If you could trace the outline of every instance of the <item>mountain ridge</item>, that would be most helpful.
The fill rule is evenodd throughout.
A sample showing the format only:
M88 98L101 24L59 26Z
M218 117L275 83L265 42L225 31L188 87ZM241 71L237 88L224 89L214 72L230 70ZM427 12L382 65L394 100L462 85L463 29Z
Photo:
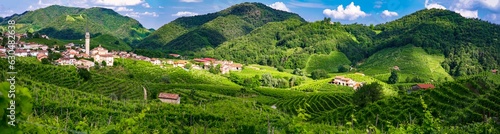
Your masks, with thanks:
M205 47L216 47L223 42L249 33L256 28L261 26L269 22L282 21L291 18L297 18L304 22L306 21L297 14L273 9L261 3L252 3L246 2L244 3L238 4L218 12L201 15L186 17L181 17L169 23L164 25L135 46L142 49L155 49L162 48L162 49L170 52L195 51ZM182 42L182 40L189 38L188 42ZM232 34L224 34L228 32ZM212 35L216 33L216 37Z

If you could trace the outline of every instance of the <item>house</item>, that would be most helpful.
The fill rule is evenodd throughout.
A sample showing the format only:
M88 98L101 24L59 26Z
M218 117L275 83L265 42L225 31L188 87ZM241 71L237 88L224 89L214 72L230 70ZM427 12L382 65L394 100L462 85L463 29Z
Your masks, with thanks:
M436 88L435 87L433 84L417 84L415 85L414 85L410 88L413 90L417 90L424 89L424 90Z
M394 66L393 69L393 70L400 71L400 68L398 66Z
M40 49L45 50L47 50L49 47L45 45L41 45L40 48Z
M15 51L15 55L19 57L26 57L28 55L28 51L23 49L16 49Z
M231 72L232 71L241 71L242 69L242 64L234 63L236 64L229 64Z
M179 57L181 56L178 54L169 54L170 56L178 58Z
M40 53L37 54L37 58L39 62L40 61L45 58L49 58L48 57L46 54L38 52Z
M362 86L363 86L363 83L357 82L349 78L348 78L341 76L337 76L330 82L329 83L338 85L351 87L355 90L356 90Z
M498 74L498 70L494 69L490 71L494 74Z
M173 60L169 60L168 59L167 64L172 64L170 65L174 64L174 61Z
M175 104L180 104L180 99L182 98L178 95L180 94L176 94L164 93L163 92L159 94L158 98L159 98L161 102Z
M38 53L36 54L42 53L46 55L48 55L48 51L46 50L41 50L37 51Z
M98 63L102 63L103 61L106 62L106 65L102 65L105 66L113 66L114 60L114 56L111 54L99 54L94 56L94 61Z
M0 58L7 58L7 54L6 53L0 52Z
M0 52L6 53L4 52L6 52L6 48L0 45Z
M221 65L220 70L222 75L223 74L229 73L231 67L228 65Z
M75 65L73 64L77 61L75 60L77 59L64 57L62 58L61 58L57 60L56 61L57 64L60 65Z
M69 44L65 45L66 48L70 48L75 46L75 44L73 43L67 43Z
M39 51L29 51L28 54L30 56L37 56L38 52Z
M108 50L104 48L100 45L99 46L95 48L90 51L90 55L101 55L108 54Z
M81 59L77 61L76 60L75 65L80 66L84 68L87 68L95 66L95 63L91 61L83 59Z
M152 58L151 61L152 64L156 65L160 65L161 63L161 61L160 60L156 58Z
M184 60L177 60L179 61L175 61L173 65L175 66L173 67L182 67L183 68L188 62Z

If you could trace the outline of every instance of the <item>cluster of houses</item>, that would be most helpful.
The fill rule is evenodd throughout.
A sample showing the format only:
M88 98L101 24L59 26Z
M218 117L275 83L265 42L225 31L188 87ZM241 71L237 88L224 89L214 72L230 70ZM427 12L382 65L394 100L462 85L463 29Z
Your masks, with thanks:
M220 65L220 68L221 74L225 74L230 72L231 71L241 71L243 65L238 63L234 63L233 61L222 60L218 60L213 58L203 58L199 59L194 59L192 60L196 63L194 64L189 63L189 61L185 60L180 60L173 62L175 61L171 60L167 61L167 64L171 64L175 67L180 67L184 68L187 64L192 64L191 69L195 69L200 70L204 69L207 70L211 68L212 67L216 67Z
M23 42L19 42L16 47L17 48L12 51L14 51L14 55L18 57L26 57L30 56L34 57L40 55L48 55L48 51L49 47L45 45L35 43L31 42L29 43ZM0 46L0 57L6 57L8 51L11 51L11 49L7 47Z

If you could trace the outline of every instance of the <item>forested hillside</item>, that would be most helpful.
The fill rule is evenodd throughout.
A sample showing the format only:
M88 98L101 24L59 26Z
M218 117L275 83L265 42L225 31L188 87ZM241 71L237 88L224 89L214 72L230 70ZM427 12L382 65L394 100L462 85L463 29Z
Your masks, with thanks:
M181 17L161 27L135 46L135 47L143 49L157 49L161 48L164 52L171 52L191 54L198 51L203 48L214 48L224 42L247 34L259 27L270 22L282 21L291 18L296 18L303 22L305 21L296 14L273 9L261 3L247 3L249 2L235 5L219 12L189 17Z
M383 31L374 38L376 47L370 49L370 54L386 48L402 46L409 44L424 48L428 54L444 54L445 60L442 64L443 68L450 74L454 76L460 76L474 74L499 67L500 63L500 25L494 24L476 19L467 19L456 13L451 11L445 10L431 9L433 10L422 10L397 20L376 26L375 28Z
M101 34L108 34L124 40L128 43L131 43L135 40L140 40L150 34L150 31L142 26L137 20L123 16L110 9L95 7L86 9L82 8L68 7L56 5L53 5L48 7L26 12L20 15L15 15L7 17L1 22L2 25L6 25L8 20L16 20L16 25L17 33L34 32L38 32L42 34L45 34L52 38L71 40L74 39L83 39L87 26L92 37Z

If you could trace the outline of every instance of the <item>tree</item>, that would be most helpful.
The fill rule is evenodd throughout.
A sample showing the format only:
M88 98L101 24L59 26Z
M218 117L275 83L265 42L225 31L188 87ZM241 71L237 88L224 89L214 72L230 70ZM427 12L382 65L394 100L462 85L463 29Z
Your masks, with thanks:
M27 88L15 85L15 95L12 99L8 97L11 95L10 91L11 91L9 82L2 82L0 85L0 107L2 108L0 114L0 133L16 133L15 130L20 130L19 127L20 124L19 121L26 120L27 117L33 113L31 111L33 106L32 102L32 98L30 92ZM15 101L14 105L11 104L11 101ZM17 121L12 122L12 117ZM15 117L11 116L13 113ZM9 110L13 108L15 110ZM8 124L10 121L12 124ZM13 125L17 126L12 126Z
M79 76L85 80L86 81L90 80L92 76L91 77L91 73L86 69L83 69L79 68L78 71Z
M294 68L293 74L297 75L302 76L304 75L302 70L300 68L296 68L295 70Z
M277 69L279 72L284 72L284 70L285 70L283 66L278 66Z
M102 62L102 66L107 66L106 62L103 60Z
M262 86L275 87L273 86L277 84L275 84L276 82L274 78L273 78L271 74L267 73L265 74L263 74L262 77L261 82L262 80L261 84L262 82Z
M97 61L93 64L96 64L94 65L95 69L100 69L100 65Z
M363 107L378 100L382 98L382 86L377 82L376 82L366 85L363 86L354 93L353 98L353 102L355 102L359 107Z
M391 70L391 75L388 80L388 84L394 84L398 82L398 76L397 72L393 70L392 72Z
M193 66L191 63L187 63L184 67L184 68L189 69L191 69L192 65Z
M59 53L51 52L50 54L49 52L48 59L51 61L56 60L60 58L61 56L61 54Z
M348 72L350 68L350 66L348 65L340 65L338 68L338 72Z
M325 70L321 69L318 69L311 72L311 78L316 80L318 79L327 78L329 77L327 72Z
M43 58L41 61L42 64L50 64L50 62L48 58Z

